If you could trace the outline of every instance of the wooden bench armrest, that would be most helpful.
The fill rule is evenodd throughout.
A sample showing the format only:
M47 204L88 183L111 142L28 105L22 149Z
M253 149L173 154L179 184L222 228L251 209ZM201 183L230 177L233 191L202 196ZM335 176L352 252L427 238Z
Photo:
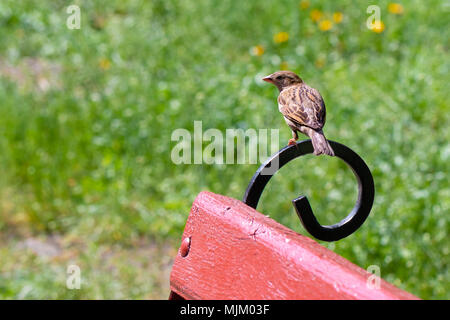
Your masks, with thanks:
M257 300L282 299L418 299L414 296L380 279L378 289L368 285L368 278L375 276L324 247L312 239L294 232L273 220L265 216L238 200L208 192L202 192L196 198L191 209L182 238L182 244L175 260L171 274L171 299L253 299Z

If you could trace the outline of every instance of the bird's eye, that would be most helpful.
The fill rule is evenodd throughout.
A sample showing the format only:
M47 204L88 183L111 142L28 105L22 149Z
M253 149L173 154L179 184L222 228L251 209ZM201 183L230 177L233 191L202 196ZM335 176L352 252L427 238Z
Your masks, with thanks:
M276 78L277 80L281 80L282 78L282 76L277 76Z

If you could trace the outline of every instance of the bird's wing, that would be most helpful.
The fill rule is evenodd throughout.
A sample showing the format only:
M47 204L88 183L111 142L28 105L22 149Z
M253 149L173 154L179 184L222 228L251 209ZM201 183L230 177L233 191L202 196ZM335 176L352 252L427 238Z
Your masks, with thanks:
M300 126L306 126L316 130L322 129L325 123L326 115L325 104L319 92L315 89L304 84L302 85L293 87L283 90L278 97L279 109L283 116L292 122Z

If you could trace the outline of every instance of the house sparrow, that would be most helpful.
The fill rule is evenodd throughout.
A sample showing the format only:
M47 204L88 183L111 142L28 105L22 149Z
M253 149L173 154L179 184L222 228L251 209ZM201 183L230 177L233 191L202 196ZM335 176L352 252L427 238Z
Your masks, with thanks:
M315 155L326 154L334 157L334 152L324 135L322 129L325 123L326 117L326 111L323 99L318 91L304 83L302 79L294 73L289 71L278 71L262 79L273 84L279 89L278 104L279 110L283 115L286 122L292 131L293 138L289 140L289 145L295 145L298 138L297 132L299 131L310 137L313 145Z

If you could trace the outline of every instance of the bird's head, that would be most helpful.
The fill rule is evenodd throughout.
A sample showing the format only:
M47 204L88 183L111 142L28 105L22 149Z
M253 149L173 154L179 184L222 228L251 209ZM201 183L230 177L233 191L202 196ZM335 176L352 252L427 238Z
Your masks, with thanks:
M262 80L273 84L281 91L285 88L292 85L303 83L303 81L299 76L294 73L290 71L278 71L268 76L263 78Z

